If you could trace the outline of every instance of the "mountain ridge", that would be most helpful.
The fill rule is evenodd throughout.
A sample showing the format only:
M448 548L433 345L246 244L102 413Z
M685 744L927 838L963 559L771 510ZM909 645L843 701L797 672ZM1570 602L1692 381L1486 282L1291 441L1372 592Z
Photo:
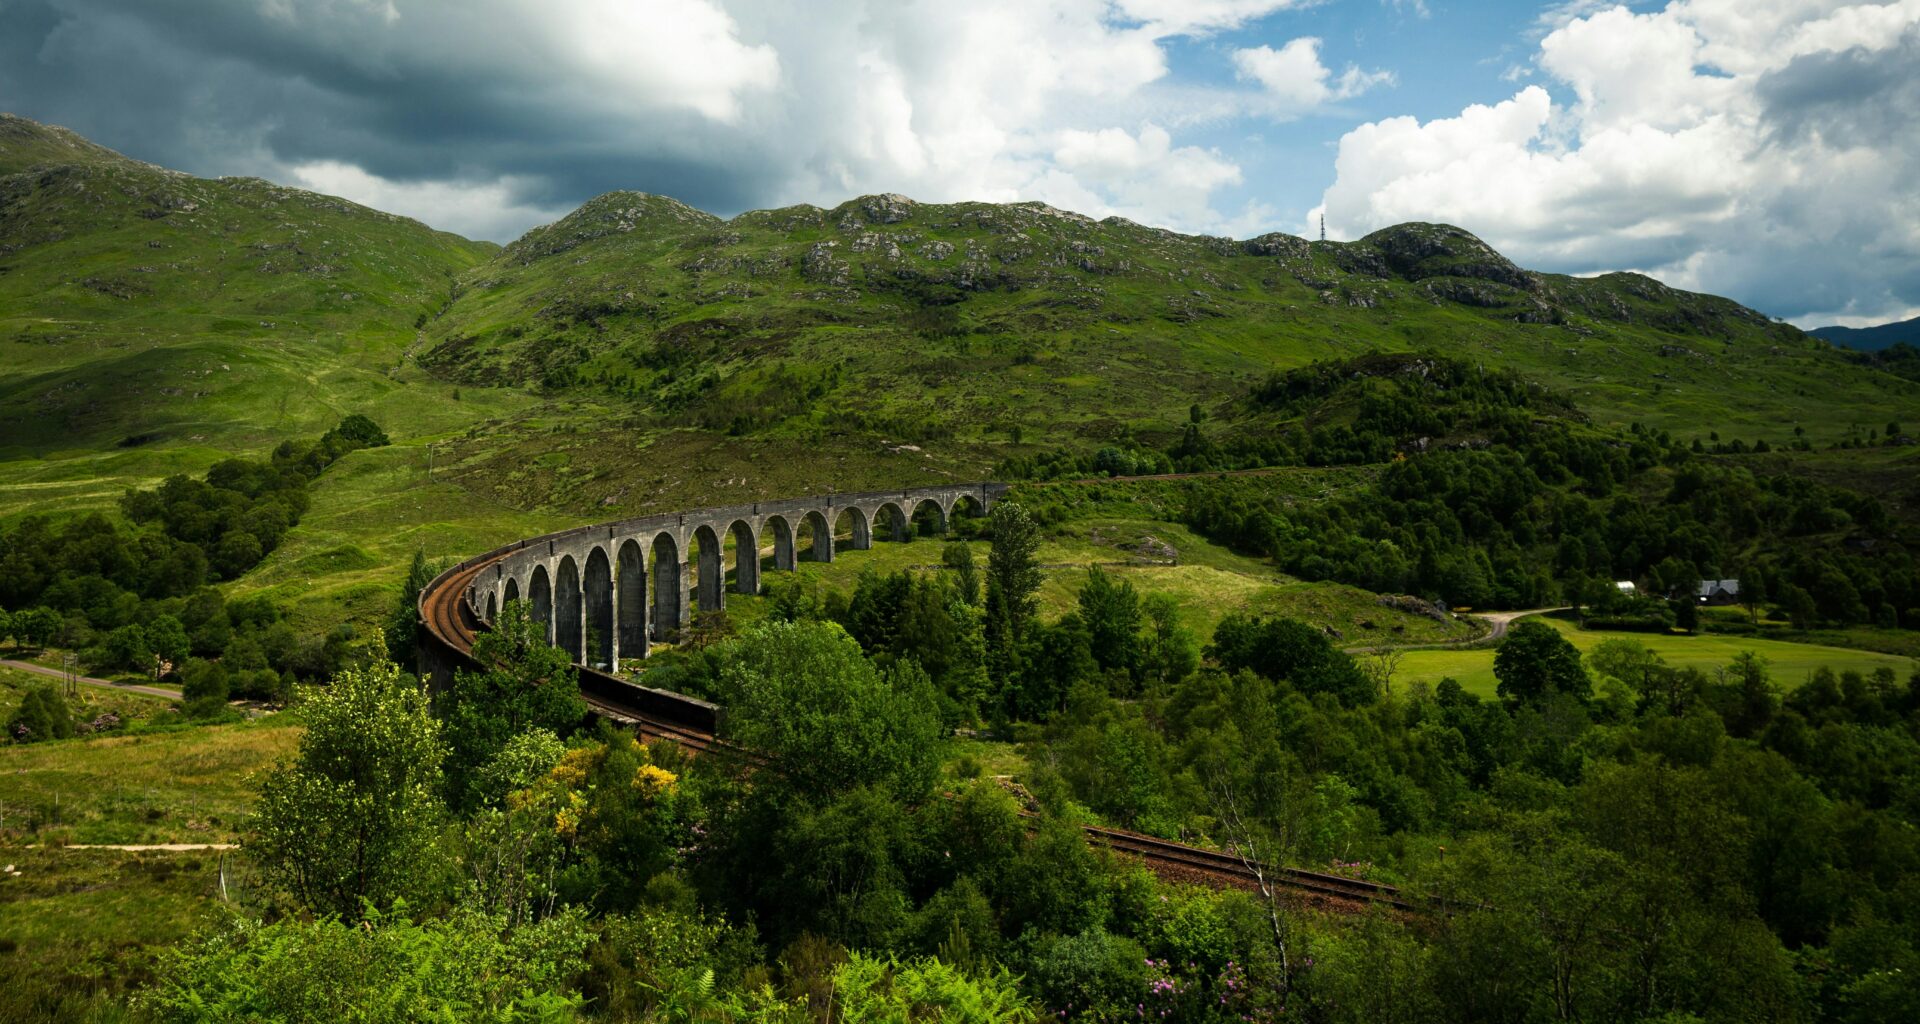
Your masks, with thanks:
M1813 327L1808 333L1844 347L1865 352L1879 351L1901 343L1920 346L1920 317L1859 328L1840 326Z
M901 474L974 475L1037 447L1165 447L1198 415L1219 433L1269 429L1237 413L1253 384L1272 372L1374 353L1433 352L1514 371L1571 395L1597 422L1780 440L1913 416L1920 390L1729 299L1680 291L1635 273L1576 278L1524 269L1463 228L1414 221L1346 242L1319 242L1275 231L1237 240L1090 217L1037 202L929 204L893 192L716 217L672 198L628 190L607 193L499 248L334 197L245 178L203 179L139 163L69 132L10 117L0 123L0 169L0 206L0 459L140 446L190 468L219 451L256 451L352 410L387 417L399 437L460 434L455 475L517 507L604 502L661 483L626 464L636 447L742 480L766 454L850 465L872 451L914 460L816 484L852 488ZM552 437L561 430L592 438L566 473L526 470L559 462Z

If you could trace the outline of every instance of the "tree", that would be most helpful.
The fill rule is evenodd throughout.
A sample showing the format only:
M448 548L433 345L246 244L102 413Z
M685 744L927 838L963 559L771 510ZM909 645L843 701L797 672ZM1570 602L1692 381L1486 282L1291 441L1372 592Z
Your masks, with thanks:
M14 616L3 608L0 608L0 641L4 641L13 636L14 626Z
M1585 656L1587 663L1600 675L1616 679L1626 684L1644 697L1652 694L1657 689L1657 674L1664 666L1663 659L1643 644L1630 638L1614 637L1603 641Z
M1753 651L1739 651L1727 667L1719 671L1722 711L1728 732L1736 737L1749 738L1758 736L1778 712L1780 699L1768 672L1766 658Z
M1583 701L1591 696L1591 682L1584 669L1578 649L1557 630L1538 619L1523 619L1513 625L1495 654L1494 665L1498 694L1510 704L1540 705L1552 694L1566 694Z
M1334 648L1323 632L1296 620L1284 618L1267 619L1236 613L1221 620L1205 653L1228 671L1250 670L1270 680L1285 681L1304 693L1332 693L1344 706L1355 707L1374 701L1375 687L1351 656Z
M986 637L989 650L1004 675L1017 669L1017 652L1037 609L1035 597L1043 579L1036 558L1039 541L1038 526L1020 505L1011 501L1002 501L994 507L989 519L992 542L988 560Z
M416 647L419 616L417 604L419 595L436 575L421 549L416 548L407 573L400 584L386 629L386 641L389 652L399 658L411 658Z
M12 615L12 630L16 643L35 648L44 647L63 627L64 621L60 613L44 605L16 612Z
M1378 693L1383 696L1390 695L1392 681L1405 657L1406 649L1398 646L1387 645L1374 648L1355 659Z
M336 438L349 442L351 447L381 447L390 444L389 438L374 421L362 414L349 414L322 440L331 440Z
M722 726L728 738L768 759L769 780L816 796L848 791L861 786L883 786L901 800L914 801L929 793L938 767L940 727L932 685L918 665L905 661L882 673L841 626L827 622L767 622L716 648L717 688L727 713Z
M272 768L263 783L248 842L267 876L310 910L357 922L369 905L378 910L431 893L440 880L436 842L445 814L440 798L444 748L424 690L377 651L366 666L340 671L330 686L305 689L301 706L307 726L294 759Z
M259 538L243 529L234 529L225 533L211 553L211 563L222 580L233 580L244 574L264 557L265 550Z
M1669 603L1673 612L1675 625L1686 633L1692 634L1698 631L1700 621L1699 604L1694 596L1687 594Z
M182 679L182 695L187 713L194 717L206 717L223 708L228 700L230 688L229 672L223 663L196 658L184 663L179 672Z
M1142 656L1140 638L1141 614L1138 594L1130 581L1118 580L1098 566L1092 566L1078 596L1080 614L1089 634L1093 654L1102 670L1123 670L1131 677L1137 677Z
M1142 606L1150 623L1142 659L1142 674L1144 679L1166 685L1177 684L1193 672L1199 662L1199 648L1192 632L1179 623L1178 604L1169 594L1152 594L1143 599Z
M1740 600L1748 613L1750 621L1757 623L1758 608L1768 600L1765 573L1754 568L1744 575L1739 581Z
M146 630L139 624L129 623L108 633L98 648L89 655L89 660L99 669L105 671L150 671L154 666L154 651L147 637Z
M968 605L978 606L980 602L980 583L977 569L971 546L963 541L956 541L946 545L942 553L942 563L954 573L959 593Z
M500 611L492 628L477 636L473 649L475 663L486 667L478 671L459 670L434 703L447 753L446 764L450 800L456 809L468 810L505 794L485 792L481 768L500 754L515 737L531 729L543 729L563 737L571 735L588 713L579 693L577 672L564 650L546 643L542 628L532 620L523 601L511 601Z
M1786 584L1781 588L1780 599L1794 628L1800 630L1813 629L1818 623L1818 611L1812 595L1805 589L1793 584Z
M159 615L152 618L145 627L145 640L153 655L154 661L149 667L157 679L184 663L191 652L191 643L184 627L178 619L171 615Z

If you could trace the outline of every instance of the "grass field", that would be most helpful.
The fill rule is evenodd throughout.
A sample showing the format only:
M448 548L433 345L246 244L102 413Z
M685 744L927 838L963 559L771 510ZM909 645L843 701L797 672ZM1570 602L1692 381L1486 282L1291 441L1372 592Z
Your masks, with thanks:
M1766 658L1773 680L1784 688L1797 687L1819 667L1866 672L1885 666L1903 679L1920 665L1912 659L1852 649L1760 639L1706 635L1687 636L1581 630L1563 621L1549 618L1544 620L1567 636L1584 654L1608 638L1621 637L1642 643L1675 667L1692 667L1707 671L1727 665L1738 652L1751 650ZM1416 682L1435 683L1450 676L1469 691L1486 697L1496 694L1492 649L1448 650L1438 649L1407 651L1394 678L1396 687Z
M125 735L112 735L0 747L0 840L12 846L35 841L98 844L209 843L234 841L255 796L248 776L294 750L301 730L293 715L279 714L242 724L194 726Z
M216 897L221 851L142 852L43 848L0 850L0 858L16 870L0 877L0 1017L9 1021L117 1021L131 1018L126 1006L129 996L154 981L153 953L219 921Z
M126 997L153 981L153 953L219 921L217 895L222 851L133 851L77 848L66 844L217 844L234 842L256 795L251 775L292 750L301 731L293 715L279 715L244 724L178 727L138 733L0 746L0 864L8 867L0 876L0 1021L115 1021L127 1018ZM86 702L162 701L83 688L79 699ZM0 673L0 693L15 700L19 673Z

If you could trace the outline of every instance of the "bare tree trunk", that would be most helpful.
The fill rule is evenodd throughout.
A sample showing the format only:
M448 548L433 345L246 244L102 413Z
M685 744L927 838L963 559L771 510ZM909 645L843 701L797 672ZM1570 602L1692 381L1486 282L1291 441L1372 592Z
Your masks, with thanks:
M1237 857L1256 882L1268 918L1281 968L1275 987L1283 1007L1290 993L1295 972L1290 923L1285 912L1292 908L1282 905L1288 900L1272 877L1292 830L1290 821L1282 824L1279 834L1271 844L1263 844L1258 833L1245 816L1230 781L1216 775L1209 787L1214 797L1217 818L1226 831L1229 851Z

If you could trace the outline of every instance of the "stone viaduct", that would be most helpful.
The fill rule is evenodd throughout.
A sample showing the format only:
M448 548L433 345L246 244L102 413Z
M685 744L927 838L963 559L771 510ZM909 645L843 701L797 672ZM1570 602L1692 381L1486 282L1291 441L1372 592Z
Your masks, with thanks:
M518 542L477 572L463 595L477 619L490 623L506 601L523 600L554 644L566 650L577 664L615 672L621 658L646 657L649 641L665 641L691 620L694 612L723 609L726 591L759 593L763 560L772 570L793 570L797 560L832 561L836 547L868 550L877 532L883 539L904 540L916 529L943 535L956 511L983 517L1007 489L1005 484L978 483L780 500L656 515L569 530Z

